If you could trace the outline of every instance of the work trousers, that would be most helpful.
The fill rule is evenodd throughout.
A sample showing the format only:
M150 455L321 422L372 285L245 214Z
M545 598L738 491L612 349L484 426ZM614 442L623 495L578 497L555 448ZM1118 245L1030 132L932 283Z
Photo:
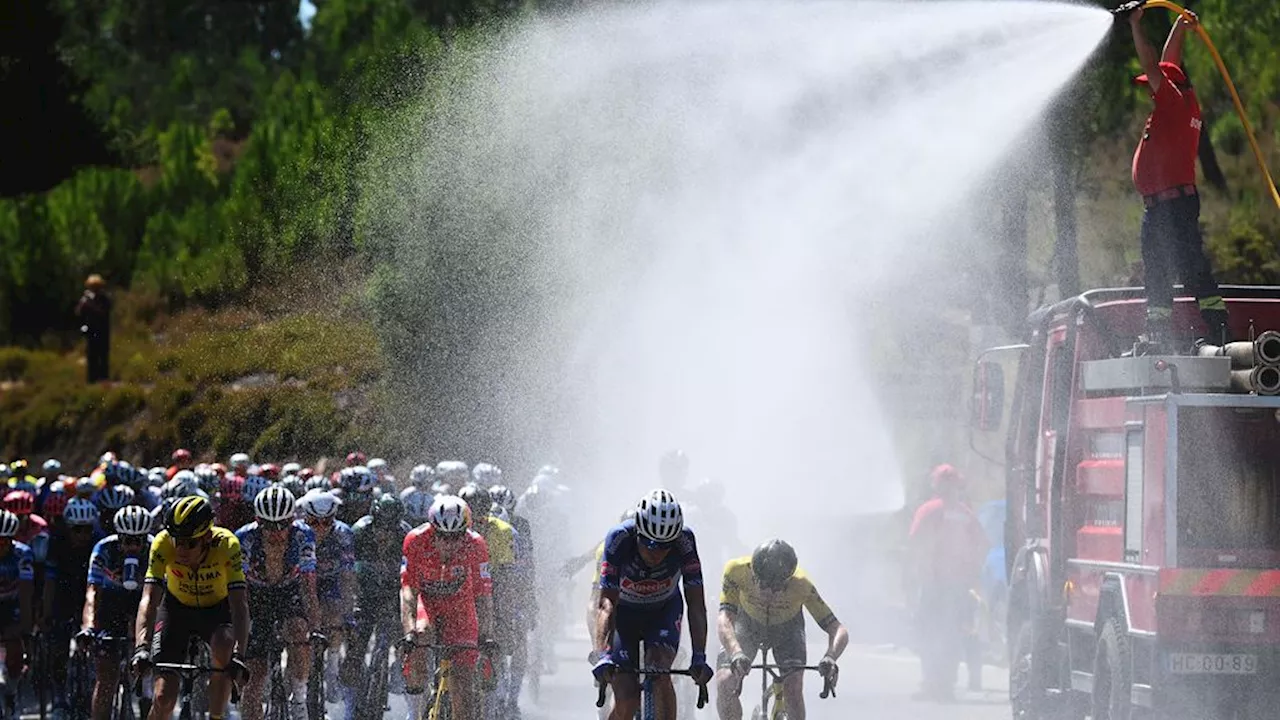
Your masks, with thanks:
M1231 338L1226 330L1227 313L1208 258L1205 252L1199 225L1200 199L1197 194L1159 201L1146 209L1141 226L1141 248L1147 304L1148 330L1157 329L1165 333L1172 333L1169 324L1173 303L1173 284L1179 278L1187 290L1197 299L1207 332L1204 336L1214 345Z

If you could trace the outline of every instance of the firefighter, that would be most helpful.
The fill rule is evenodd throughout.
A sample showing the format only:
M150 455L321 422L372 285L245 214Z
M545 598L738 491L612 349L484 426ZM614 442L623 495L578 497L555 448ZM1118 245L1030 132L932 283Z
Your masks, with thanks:
M914 598L914 613L917 636L916 648L921 658L922 686L918 699L947 700L953 697L958 664L963 656L968 669L970 690L981 691L981 664L976 623L978 609L976 589L980 582L987 541L978 517L964 499L964 478L954 466L944 464L935 467L930 476L934 496L917 509L909 531L908 576L908 597Z
M1134 80L1147 88L1154 104L1132 162L1132 178L1145 206L1141 229L1141 249L1147 304L1146 330L1140 341L1140 353L1169 352L1169 344L1175 340L1171 325L1174 280L1177 275L1196 298L1207 332L1203 339L1214 345L1230 342L1227 310L1205 252L1199 225L1200 206L1195 167L1202 124L1200 107L1194 90L1181 66L1182 50L1186 32L1198 21L1192 12L1178 17L1159 56L1140 26L1143 9L1139 7L1128 15L1137 54L1145 73Z

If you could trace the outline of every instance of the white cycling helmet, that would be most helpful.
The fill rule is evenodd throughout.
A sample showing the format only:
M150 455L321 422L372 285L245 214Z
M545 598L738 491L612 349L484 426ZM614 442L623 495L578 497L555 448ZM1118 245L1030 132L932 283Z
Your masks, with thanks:
M470 473L468 465L464 462L452 460L438 462L435 469L435 483L448 484L455 488L465 485L470 479Z
M468 523L468 506L462 499L455 496L445 496L436 500L428 512L428 520L437 531L442 533L455 534L466 530Z
M43 463L42 470L46 476L60 473L63 467L58 459L50 458Z
M63 516L67 524L76 526L91 525L97 521L98 515L97 507L88 499L80 498L73 498L64 509Z
M369 470L380 476L387 471L388 464L385 459L376 457L369 460L366 466Z
M496 506L499 506L509 513L514 510L516 503L516 497L513 491L505 485L495 485L489 488L489 492L492 500Z
M500 468L490 463L477 463L472 470L472 478L475 484L483 488L487 488L502 482L502 472Z
M298 502L307 516L321 519L334 517L342 503L333 493L320 490L312 490L303 495Z
M281 475L283 476L298 475L302 469L301 463L291 462L283 465L281 469Z
M656 489L641 499L636 508L636 525L639 535L646 540L655 543L667 543L675 540L680 536L684 526L681 506L672 493L663 489Z
M248 468L251 463L251 459L248 454L241 452L231 455L228 464L232 469Z
M293 495L283 487L277 485L273 485L263 490L255 496L254 505L255 515L260 521L273 522L278 522L295 519L295 501Z
M428 488L432 481L433 472L431 468L424 464L418 464L410 471L410 485L424 489Z
M333 488L329 479L325 476L316 475L307 479L304 486L306 492L317 491L327 491Z
M15 537L18 531L20 523L19 517L15 514L7 510L0 510L0 538L11 538Z
M200 489L200 485L199 478L195 472L191 470L181 470L174 474L171 482L181 482L187 490L184 494L192 494L195 490Z
M152 515L144 508L137 505L129 505L119 509L115 514L113 522L116 533L120 535L137 536L144 536L150 533L152 522Z
M428 520L429 512L435 501L434 495L414 487L409 487L401 495L401 500L404 506L404 516L413 525L420 525Z

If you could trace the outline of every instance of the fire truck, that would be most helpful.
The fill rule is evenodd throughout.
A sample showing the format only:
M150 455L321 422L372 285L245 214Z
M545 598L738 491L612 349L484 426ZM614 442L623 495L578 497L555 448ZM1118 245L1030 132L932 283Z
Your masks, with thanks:
M1196 347L1185 354L1133 356L1133 344L1144 323L1145 301L1140 288L1094 290L1039 310L1031 316L1025 344L991 349L978 356L973 383L972 428L1004 434L1005 550L1009 581L1007 622L1011 702L1015 719L1027 720L1092 717L1096 720L1137 718L1239 720L1280 717L1280 333L1280 287L1224 287L1234 336L1246 341ZM1191 329L1199 322L1194 299L1177 300L1173 326Z

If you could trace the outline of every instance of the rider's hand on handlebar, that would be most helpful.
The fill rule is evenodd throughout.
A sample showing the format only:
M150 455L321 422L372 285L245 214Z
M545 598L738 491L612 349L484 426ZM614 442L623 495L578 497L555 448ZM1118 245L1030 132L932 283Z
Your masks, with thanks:
M693 680L699 685L707 685L715 674L707 662L705 652L696 652L692 654L690 669L690 674Z
M250 677L250 672L247 665L238 653L233 653L228 668L233 682L240 683L247 683Z
M825 655L818 663L819 672L821 676L829 681L833 684L838 676L838 667L835 660L830 655Z
M606 683L610 681L617 668L616 664L608 650L600 653L599 657L593 666L592 673L598 683Z
M140 675L151 665L150 652L149 648L145 646L136 647L131 660L130 665L136 675Z
M732 656L730 663L730 668L733 674L740 678L744 677L750 673L751 658L744 653L740 651Z

